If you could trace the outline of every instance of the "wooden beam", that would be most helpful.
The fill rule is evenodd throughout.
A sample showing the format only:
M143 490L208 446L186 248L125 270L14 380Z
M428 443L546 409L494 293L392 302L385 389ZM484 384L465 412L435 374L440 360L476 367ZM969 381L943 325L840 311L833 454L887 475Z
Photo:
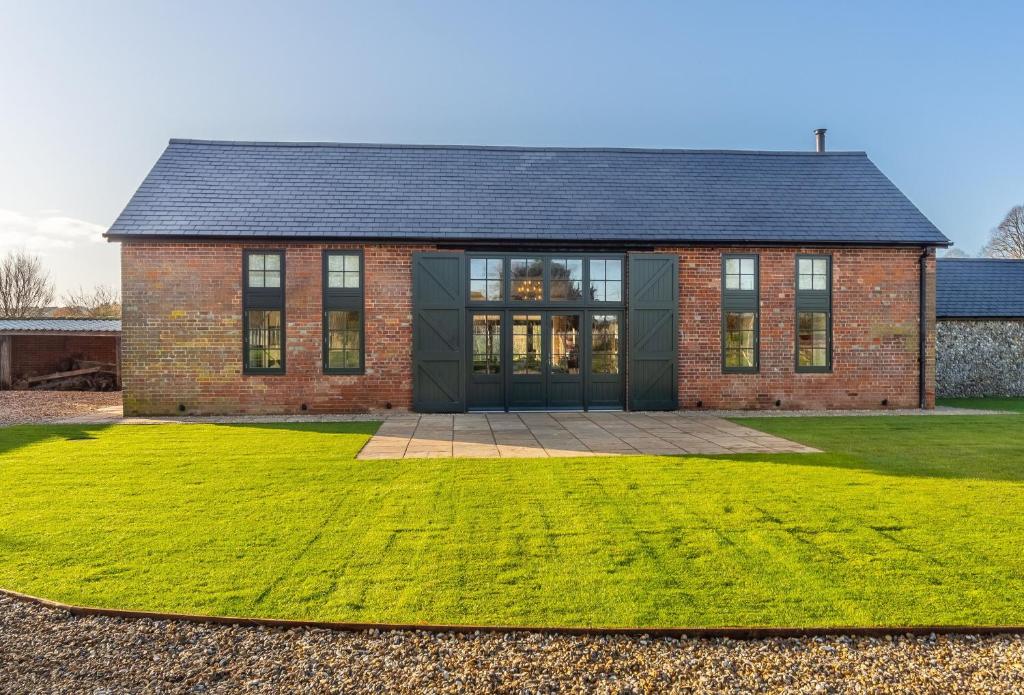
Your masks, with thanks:
M7 389L11 388L13 378L12 374L13 370L12 360L13 340L10 336L0 336L0 389Z
M45 375L31 377L24 380L29 384L39 383L41 382L73 377L96 373L104 370L99 367L91 367L80 369L53 373Z

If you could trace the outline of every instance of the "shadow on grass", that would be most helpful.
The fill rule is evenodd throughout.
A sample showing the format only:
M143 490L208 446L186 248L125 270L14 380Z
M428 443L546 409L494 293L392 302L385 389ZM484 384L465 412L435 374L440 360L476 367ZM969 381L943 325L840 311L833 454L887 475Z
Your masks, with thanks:
M889 476L1018 482L1024 480L1024 426L1018 426L1016 419L999 416L968 416L900 417L823 417L763 419L736 418L735 422L820 449L824 454L730 455L728 459L797 466L825 467L865 471Z
M27 424L4 427L0 427L0 457L11 451L42 442L59 440L72 441L84 441L95 440L98 434L112 426L108 424L73 424L59 425L37 424Z

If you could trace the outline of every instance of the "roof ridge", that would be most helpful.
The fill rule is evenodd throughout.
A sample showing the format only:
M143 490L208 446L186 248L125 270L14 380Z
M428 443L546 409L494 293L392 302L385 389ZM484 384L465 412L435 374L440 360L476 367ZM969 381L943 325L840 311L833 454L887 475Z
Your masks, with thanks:
M263 147L304 147L385 149L463 150L537 152L599 152L622 153L667 153L690 154L741 155L802 156L867 156L865 151L827 151L823 153L812 151L792 150L695 149L676 148L586 147L492 145L442 144L364 143L313 141L264 141L214 140L179 138L170 138L168 144Z

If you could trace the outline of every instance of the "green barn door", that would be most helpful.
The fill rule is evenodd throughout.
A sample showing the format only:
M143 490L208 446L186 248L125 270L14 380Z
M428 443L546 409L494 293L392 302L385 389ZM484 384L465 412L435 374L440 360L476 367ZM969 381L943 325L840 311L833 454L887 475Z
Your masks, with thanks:
M414 253L412 273L413 291L413 406L416 411L440 413L461 412L466 411L466 304L464 290L463 255L456 253Z
M629 254L628 296L629 364L628 378L630 410L675 410L678 406L677 345L678 302L678 257L674 255L652 254Z

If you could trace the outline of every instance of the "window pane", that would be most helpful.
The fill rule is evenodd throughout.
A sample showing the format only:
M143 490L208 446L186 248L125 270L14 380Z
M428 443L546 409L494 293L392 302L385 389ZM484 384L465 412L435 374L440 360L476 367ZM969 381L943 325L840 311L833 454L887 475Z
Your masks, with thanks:
M742 274L752 276L754 275L754 258L744 258L740 259L741 269Z
M576 315L552 315L551 320L551 346L550 365L553 373L578 374L580 357L579 352L579 327L580 317Z
M343 286L346 288L352 288L359 289L359 276L358 271L352 272L347 271L343 273Z
M344 262L344 270L350 272L358 273L360 266L360 259L358 255L347 255L343 256Z
M470 260L470 299L477 301L500 301L503 297L503 287L502 283L504 259L493 259L475 258Z
M739 289L744 290L751 290L755 289L754 284L754 275L750 274L751 275L745 274L740 277L740 285Z
M606 260L606 279L611 280L621 280L622 276L622 264L620 260Z
M815 258L817 259L812 259L813 263L813 273L816 275L826 276L827 272L827 259L821 258Z
M514 374L539 374L541 365L541 315L524 315L513 315L512 353Z
M798 260L799 275L811 275L813 271L812 268L812 259L802 258Z
M619 341L619 319L617 314L593 314L591 322L591 372L597 374L615 374L619 372L618 363Z
M339 255L328 255L328 270L338 272L344 270L344 257Z
M754 368L756 364L756 314L749 312L728 312L725 316L725 343L724 363L725 367L734 368Z
M279 271L268 271L264 271L263 286L270 288L276 288L280 287L280 275Z
M265 266L266 270L280 270L280 254L268 254L264 256L265 260Z
M514 301L540 301L543 297L543 260L535 258L527 259L511 259L511 296Z
M740 280L739 275L727 274L725 278L725 283L726 289L733 290L740 289Z
M605 280L605 260L590 260L590 276L591 280Z
M812 282L812 290L823 290L827 289L826 279L827 278L823 275L814 274Z
M249 287L256 288L262 288L264 280L262 271L252 271L251 269L248 275L249 279L248 281Z
M582 259L552 259L551 264L551 299L578 299L582 297L582 274L583 264Z
M328 326L328 354L327 367L333 369L358 369L361 361L362 339L360 321L361 312L352 310L333 310L327 312Z
M621 281L606 281L605 297L604 301L615 302L621 301Z
M827 367L829 338L828 329L828 314L824 312L801 312L798 316L798 365L810 367Z
M281 311L249 310L247 314L247 348L246 353L248 361L246 367L254 369L264 369L281 367L281 350L282 346Z
M483 374L500 374L501 360L501 315L474 315L472 319L472 344L473 348L472 367L474 373Z
M738 275L740 271L740 260L735 258L730 258L726 260L725 274L730 275Z

